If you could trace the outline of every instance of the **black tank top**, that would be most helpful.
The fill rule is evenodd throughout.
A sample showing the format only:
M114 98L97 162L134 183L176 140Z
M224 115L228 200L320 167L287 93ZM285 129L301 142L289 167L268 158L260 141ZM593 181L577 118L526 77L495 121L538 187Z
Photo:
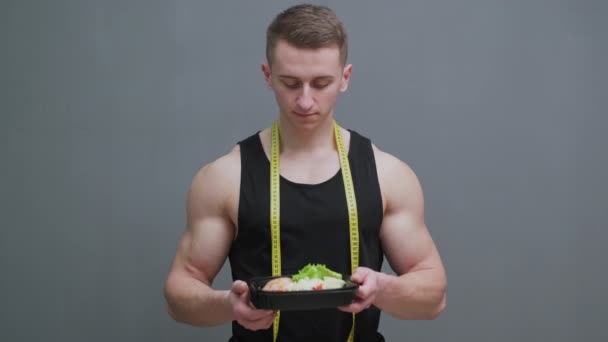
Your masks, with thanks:
M350 274L350 249L348 213L341 170L332 177L319 184L299 184L280 177L280 225L282 274L293 274L308 263L321 263L338 272ZM263 149L259 135L257 133L239 142L241 159L241 179L238 215L238 234L230 249L229 258L233 279L248 281L251 277L271 275L270 208L270 163ZM349 159L357 203L360 241L360 265L379 271L384 260L379 237L379 232L383 217L382 201L373 151L370 140L351 130ZM320 342L346 342L352 323L352 314L333 309L324 309L309 311L282 311L277 341L284 342L309 341ZM369 342L384 341L378 330L380 311L373 306L356 315L355 342ZM252 331L246 329L234 321L232 325L232 342L272 342L272 329Z

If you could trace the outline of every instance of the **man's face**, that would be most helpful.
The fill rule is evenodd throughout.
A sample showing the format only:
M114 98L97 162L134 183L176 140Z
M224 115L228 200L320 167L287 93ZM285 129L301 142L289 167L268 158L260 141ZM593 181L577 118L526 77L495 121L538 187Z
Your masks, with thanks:
M315 127L328 118L333 118L333 110L338 93L346 91L352 68L351 64L345 67L340 62L340 52L338 46L315 49L300 49L292 46L283 40L279 40L274 50L272 66L265 64L262 67L268 87L274 91L281 116L295 126Z

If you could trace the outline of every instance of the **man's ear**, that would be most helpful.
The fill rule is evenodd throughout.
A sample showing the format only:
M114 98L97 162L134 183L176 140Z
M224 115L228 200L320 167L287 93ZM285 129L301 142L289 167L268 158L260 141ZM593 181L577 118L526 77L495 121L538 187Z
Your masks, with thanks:
M343 74L341 82L340 89L341 92L345 92L348 88L349 81L352 73L352 64L349 64L344 67Z
M265 80L266 84L269 89L272 89L272 85L271 72L269 64L265 63L264 62L261 66L261 69L264 75Z

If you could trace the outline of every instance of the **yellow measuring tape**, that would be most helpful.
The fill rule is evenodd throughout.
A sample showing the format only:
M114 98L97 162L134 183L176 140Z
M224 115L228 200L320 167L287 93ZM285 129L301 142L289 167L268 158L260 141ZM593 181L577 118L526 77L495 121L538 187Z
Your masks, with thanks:
M272 127L271 134L271 151L270 200L270 212L272 253L271 257L272 267L272 276L281 276L280 224L280 163L279 132L278 121L275 121ZM351 275L359 265L359 239L358 220L356 200L347 152L344 145L340 126L334 121L334 133L340 161L349 217L350 256L351 262ZM278 311L273 326L273 342L277 340L280 318L280 311ZM355 318L354 312L352 316L353 321L347 342L354 342Z

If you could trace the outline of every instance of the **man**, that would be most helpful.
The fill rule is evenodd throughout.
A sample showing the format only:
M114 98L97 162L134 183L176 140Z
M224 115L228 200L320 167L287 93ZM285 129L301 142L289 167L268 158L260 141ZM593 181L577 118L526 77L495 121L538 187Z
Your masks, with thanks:
M438 252L424 222L422 190L414 173L406 164L371 144L370 140L351 130L340 129L348 156L357 205L359 245L359 266L350 278L359 285L352 304L334 309L281 312L278 336L273 336L272 326L276 313L270 310L258 310L251 304L246 281L255 276L266 276L271 274L270 187L271 129L268 128L241 141L232 151L202 168L194 178L188 195L187 228L182 238L165 286L169 314L177 321L193 325L210 326L233 321L233 341L338 341L347 341L353 321L351 313L356 313L354 341L384 341L377 329L381 310L399 319L435 319L444 308L446 300L446 275ZM343 274L350 274L349 215L344 187L344 171L340 165L336 140L333 111L338 94L347 90L353 66L347 63L347 38L342 24L331 10L323 6L301 5L289 8L276 17L267 30L267 63L261 66L268 87L274 92L279 109L278 122L280 153L280 239L282 274L292 274L308 263L321 263ZM230 290L213 289L212 283L227 257L230 262L234 282ZM391 275L380 272L384 255L397 275Z

